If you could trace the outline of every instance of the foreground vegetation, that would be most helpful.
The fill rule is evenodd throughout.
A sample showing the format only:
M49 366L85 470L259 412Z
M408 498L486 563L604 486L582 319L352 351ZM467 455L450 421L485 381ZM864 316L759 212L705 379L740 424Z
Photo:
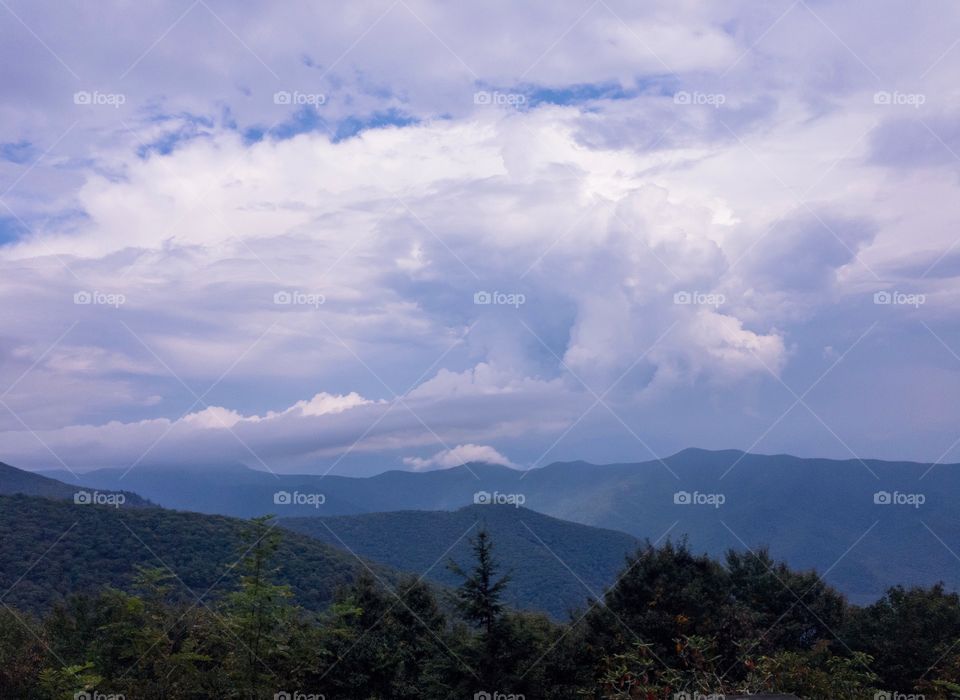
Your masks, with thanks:
M675 693L789 692L805 698L837 700L870 698L879 690L924 693L927 698L960 697L960 598L941 589L891 589L881 601L866 608L851 607L812 572L798 573L772 561L765 553L728 555L723 563L692 554L684 543L642 547L629 561L616 584L601 600L562 625L540 614L514 612L501 602L511 579L499 571L490 537L482 531L473 542L474 564L459 572L461 583L453 592L438 591L412 578L393 586L372 571L341 589L329 609L317 614L299 606L290 587L276 583L283 562L281 536L267 519L252 520L231 590L222 596L188 592L174 574L162 569L140 569L131 592L107 587L97 595L74 595L41 618L7 606L0 607L0 697L54 700L79 697L170 698L326 698L330 699L495 697L518 698L673 698Z

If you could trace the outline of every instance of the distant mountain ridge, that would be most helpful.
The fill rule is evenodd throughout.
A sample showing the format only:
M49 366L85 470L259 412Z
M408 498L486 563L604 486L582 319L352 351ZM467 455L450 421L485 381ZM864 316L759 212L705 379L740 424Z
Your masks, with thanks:
M123 505L134 506L147 506L149 502L137 494L123 490L106 490L102 494L80 488L76 485L39 474L19 469L10 465L0 462L0 495L23 495L65 500L74 500L85 503L91 503L98 500L106 504L107 501L118 502L117 496L122 496Z
M281 519L280 525L398 569L405 569L438 583L453 587L462 580L447 567L451 559L466 570L471 562L470 540L481 528L490 533L502 573L510 573L510 583L505 592L507 602L516 607L547 611L557 619L565 619L568 612L585 607L588 600L601 597L623 569L627 556L635 552L641 541L625 533L586 526L546 516L524 508L494 504L467 506L455 511L405 511L347 516Z
M960 542L960 514L952 500L960 491L960 466L872 460L835 460L688 449L661 460L603 465L575 462L556 463L526 472L495 465L475 464L431 472L388 471L373 477L274 475L263 472L235 470L228 477L187 471L135 468L121 480L119 470L103 470L83 475L82 482L103 488L130 488L165 506L245 516L271 512L286 516L328 516L408 510L456 510L473 502L476 493L522 494L525 507L553 517L651 539L687 534L694 549L716 555L728 548L742 549L768 545L773 556L799 568L814 568L827 573L827 580L858 602L873 600L892 584L929 585L941 579L953 590L960 586L960 563L943 543ZM325 500L319 507L274 503L274 494L279 491L322 494ZM896 499L913 494L924 496L920 507L900 504ZM701 501L715 496L723 497L718 507Z

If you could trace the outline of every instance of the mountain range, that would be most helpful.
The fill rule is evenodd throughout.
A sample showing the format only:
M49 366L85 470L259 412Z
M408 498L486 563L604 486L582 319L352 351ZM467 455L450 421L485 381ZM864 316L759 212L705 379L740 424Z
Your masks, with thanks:
M276 475L243 467L180 469L139 466L131 471L99 470L82 475L79 482L89 487L132 490L166 507L246 517L270 512L285 517L339 516L410 510L454 511L477 500L512 501L538 513L585 525L620 531L640 539L687 536L693 549L716 555L727 549L769 547L771 554L797 568L815 568L855 602L870 602L894 584L929 585L941 579L954 589L960 581L960 559L953 553L960 536L960 519L951 498L960 491L959 466L863 460L804 459L785 455L766 456L741 452L688 449L661 460L603 465L564 461L526 472L491 464L471 464L429 472L390 471L368 478L308 475Z

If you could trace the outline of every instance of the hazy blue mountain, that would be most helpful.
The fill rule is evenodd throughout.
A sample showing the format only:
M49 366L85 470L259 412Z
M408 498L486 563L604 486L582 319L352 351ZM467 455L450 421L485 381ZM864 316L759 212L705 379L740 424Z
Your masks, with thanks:
M124 506L139 506L148 505L147 501L131 491L106 490L101 494L80 488L76 485L13 467L0 461L0 495L12 495L19 494L64 500L99 501L102 494L104 502L121 493Z
M455 510L473 502L475 493L522 494L527 508L558 518L589 525L619 530L643 539L688 534L693 548L718 555L725 549L769 545L772 554L796 567L817 567L835 585L859 602L870 600L895 583L929 584L941 579L954 589L960 581L960 561L947 547L960 554L960 514L952 501L960 491L959 465L936 465L902 462L812 459L689 449L659 461L603 465L580 462L557 463L527 472L475 463L447 470L420 473L392 471L368 478L274 475L238 467L228 470L168 470L138 466L120 480L121 471L104 470L84 475L83 482L106 488L129 488L165 506L243 516L272 512L285 516L337 515L406 510ZM322 493L326 500L322 506L274 504L273 497L276 490L302 494ZM875 493L923 494L925 501L921 506L874 504ZM722 494L724 502L721 506L675 504L675 493Z
M491 534L502 571L510 573L511 581L506 593L508 602L517 607L544 610L562 619L571 610L584 607L588 599L601 597L623 569L626 556L636 550L639 540L625 533L580 525L508 505L473 505L454 511L407 511L318 518L293 518L280 520L283 526L396 568L408 570L443 585L455 586L462 580L446 566L451 559L466 570L471 564L470 540L482 526Z
M523 472L497 465L471 464L463 467L422 473L390 471L372 477L360 478L329 475L276 475L238 465L228 467L203 465L187 468L139 466L131 470L107 469L86 472L78 481L64 472L43 472L58 479L108 489L131 489L166 507L247 517L269 513L304 516L350 514L418 509L427 510L453 510L473 502L474 493L484 487L496 490L498 485L516 480ZM322 506L276 503L277 492L293 494L323 494L325 501Z

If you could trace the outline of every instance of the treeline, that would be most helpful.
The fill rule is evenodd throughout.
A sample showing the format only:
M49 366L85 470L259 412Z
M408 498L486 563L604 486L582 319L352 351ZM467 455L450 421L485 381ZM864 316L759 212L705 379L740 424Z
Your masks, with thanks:
M189 595L171 571L141 568L131 592L107 588L95 596L73 596L41 618L0 605L0 698L56 700L82 698L155 699L210 698L334 700L488 698L524 700L562 698L672 699L677 694L792 693L803 698L833 700L872 698L878 692L923 693L928 699L960 697L960 598L941 589L892 589L880 602L865 608L852 607L813 572L794 572L763 553L729 553L723 563L692 553L684 542L642 547L627 563L618 581L604 597L559 625L544 615L513 611L502 603L510 572L500 572L489 536L481 531L473 542L473 566L457 571L462 582L454 591L439 591L413 578L391 586L371 572L340 590L333 606L318 615L298 606L289 587L277 583L279 533L266 518L251 521L235 589L214 599L206 590Z

